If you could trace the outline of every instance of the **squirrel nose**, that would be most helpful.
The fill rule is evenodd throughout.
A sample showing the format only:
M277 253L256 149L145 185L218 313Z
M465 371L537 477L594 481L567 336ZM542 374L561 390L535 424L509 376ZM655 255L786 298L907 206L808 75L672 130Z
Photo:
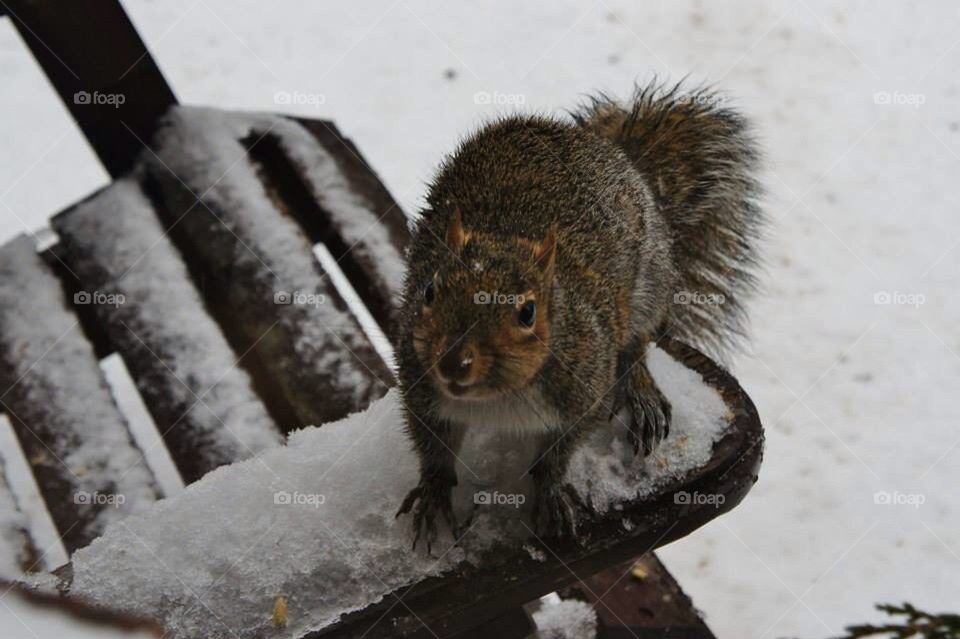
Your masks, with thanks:
M437 367L441 377L446 381L451 381L462 383L469 378L474 360L474 353L472 348L468 346L463 348L453 348L447 351L439 360Z

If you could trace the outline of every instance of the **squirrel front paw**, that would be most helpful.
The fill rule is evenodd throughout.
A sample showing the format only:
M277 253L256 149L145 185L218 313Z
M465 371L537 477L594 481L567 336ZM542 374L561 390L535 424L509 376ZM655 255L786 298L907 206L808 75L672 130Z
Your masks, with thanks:
M415 532L412 548L415 550L422 537L426 543L427 553L431 554L432 546L438 537L437 524L438 516L443 518L454 536L458 528L452 505L452 486L445 482L422 482L410 491L402 503L395 517L405 514L413 510L413 524Z
M582 503L572 486L565 484L560 485L552 484L539 486L534 506L533 519L537 536L551 538L578 538L578 528Z
M669 435L671 415L671 405L662 393L644 366L640 365L632 371L626 389L626 397L631 412L628 430L628 438L634 449L634 454L642 453L644 457L650 455L663 440Z

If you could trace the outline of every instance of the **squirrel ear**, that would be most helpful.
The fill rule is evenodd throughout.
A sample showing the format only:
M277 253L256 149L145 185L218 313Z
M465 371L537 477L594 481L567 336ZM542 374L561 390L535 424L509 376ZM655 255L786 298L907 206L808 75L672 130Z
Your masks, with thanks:
M459 207L457 207L449 224L446 233L446 237L445 241L449 248L455 251L463 247L469 238L463 227L461 213Z
M557 246L557 224L553 223L549 228L543 240L534 243L533 250L534 258L538 267L542 273L548 274L552 271L554 264Z

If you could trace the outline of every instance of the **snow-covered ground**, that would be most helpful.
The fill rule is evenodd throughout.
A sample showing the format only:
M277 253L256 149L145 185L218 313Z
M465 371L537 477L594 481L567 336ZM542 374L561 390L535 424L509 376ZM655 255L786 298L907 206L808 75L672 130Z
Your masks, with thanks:
M767 152L771 230L765 291L755 305L752 351L736 359L733 368L756 402L767 427L768 445L760 482L739 509L660 554L721 637L832 637L846 623L874 618L873 602L908 599L928 609L956 609L960 590L960 508L954 491L960 471L960 409L952 403L960 385L960 242L954 177L960 168L959 14L950 2L634 2L606 0L591 4L470 2L260 3L219 0L126 1L125 5L183 103L286 112L333 119L355 141L406 210L415 211L436 161L482 119L516 108L557 112L596 88L624 95L634 80L659 76L716 82L753 118ZM54 212L106 182L106 177L9 24L0 21L0 140L0 240L39 226Z

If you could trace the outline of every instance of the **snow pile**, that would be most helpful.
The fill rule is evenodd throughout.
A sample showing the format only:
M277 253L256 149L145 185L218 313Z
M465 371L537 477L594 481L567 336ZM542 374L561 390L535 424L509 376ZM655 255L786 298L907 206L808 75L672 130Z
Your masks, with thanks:
M575 600L561 600L547 603L532 615L537 628L536 639L594 639L596 635L597 618L593 606L586 602Z
M622 413L613 420L614 429L597 429L589 435L587 445L579 449L572 458L568 478L597 512L604 513L619 502L645 497L655 492L660 486L709 460L716 437L732 418L722 398L713 388L704 384L699 374L679 364L659 349L651 348L648 354L648 366L659 387L672 405L672 418L670 435L658 448L650 459L644 460L634 456L632 447L626 439L628 420ZM610 451L600 459L596 451Z
M404 432L399 394L394 390L364 411L322 428L308 428L292 434L286 447L266 451L257 458L217 469L176 497L159 502L152 510L111 527L104 536L75 554L72 593L140 615L160 619L179 637L292 636L333 623L344 613L366 607L400 587L447 570L478 555L503 536L491 509L478 512L460 546L452 549L446 536L434 547L434 558L411 552L410 518L394 519L397 507L418 478L418 463ZM726 425L725 407L716 392L663 353L653 352L650 359L652 370L676 408L672 436L687 443L667 442L665 462L676 466L641 471L645 464L638 460L621 467L622 440L590 437L569 477L591 502L615 505L618 500L653 491L659 481L701 465ZM497 452L459 450L480 473L474 481L491 479L485 472L496 465ZM271 627L271 612L278 597L286 598L288 625L282 632ZM458 509L482 508L471 495L458 495ZM605 501L600 499L599 490L611 493ZM499 483L487 489L507 491Z

